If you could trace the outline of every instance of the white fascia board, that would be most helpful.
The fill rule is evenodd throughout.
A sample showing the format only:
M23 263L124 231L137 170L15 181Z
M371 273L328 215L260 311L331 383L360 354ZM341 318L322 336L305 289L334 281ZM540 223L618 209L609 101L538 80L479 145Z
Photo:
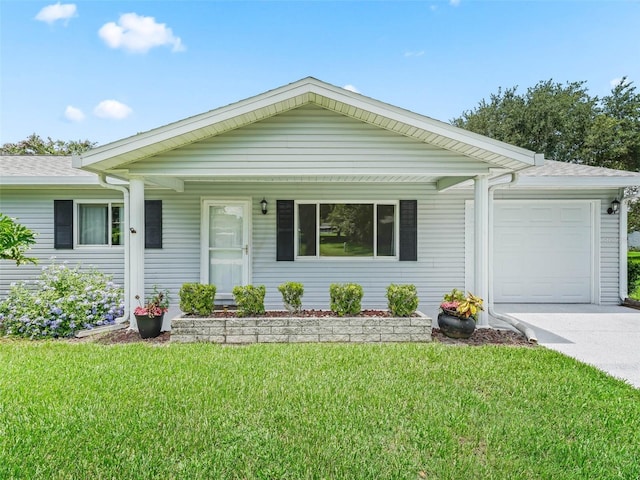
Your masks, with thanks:
M640 186L640 177L531 177L521 176L518 181L517 186L521 186L541 188L583 188L587 187L592 188L623 188L635 186Z

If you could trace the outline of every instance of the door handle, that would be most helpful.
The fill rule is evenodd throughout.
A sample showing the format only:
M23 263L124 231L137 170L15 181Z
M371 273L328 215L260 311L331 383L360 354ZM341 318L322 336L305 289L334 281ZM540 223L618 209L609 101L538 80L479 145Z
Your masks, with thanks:
M249 252L249 248L247 243L244 247L244 251L247 256Z

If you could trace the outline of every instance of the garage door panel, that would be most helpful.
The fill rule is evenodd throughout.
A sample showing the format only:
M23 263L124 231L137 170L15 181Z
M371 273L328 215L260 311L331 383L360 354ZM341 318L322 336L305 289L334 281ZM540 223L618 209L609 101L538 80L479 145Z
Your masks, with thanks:
M591 204L587 202L573 202L551 201L541 205L531 205L524 202L496 202L494 221L494 276L495 300L499 302L591 303L592 267L592 226Z

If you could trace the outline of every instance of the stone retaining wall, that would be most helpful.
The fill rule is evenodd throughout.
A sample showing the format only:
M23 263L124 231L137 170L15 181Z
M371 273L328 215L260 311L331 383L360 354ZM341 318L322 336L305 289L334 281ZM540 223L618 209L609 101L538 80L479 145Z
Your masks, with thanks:
M377 343L382 342L431 342L431 318L419 313L419 316L406 318L386 317L291 317L284 318L272 317L221 318L188 318L178 317L171 320L171 342L209 342L233 344L266 343L333 342Z

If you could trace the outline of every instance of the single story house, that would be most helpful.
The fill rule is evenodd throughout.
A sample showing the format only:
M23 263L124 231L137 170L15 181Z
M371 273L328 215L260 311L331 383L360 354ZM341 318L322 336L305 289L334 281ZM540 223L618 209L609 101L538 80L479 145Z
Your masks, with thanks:
M221 300L230 300L233 285L265 284L267 308L282 308L278 285L289 280L304 283L303 305L308 308L328 308L328 286L334 282L356 282L364 286L364 308L386 307L385 290L390 283L412 283L417 286L422 310L433 315L443 294L455 287L468 290L492 303L574 303L617 304L626 294L626 187L640 185L640 174L545 160L540 154L500 142L312 78L306 78L263 94L95 148L77 157L0 157L0 210L38 233L38 243L30 252L46 264L49 258L98 267L125 285L128 313L136 304L135 298L156 285L169 289L177 306L177 291L184 282L215 283ZM36 275L40 268L4 263L0 267L0 295L5 295L12 282ZM480 325L487 323L487 312L480 317Z

